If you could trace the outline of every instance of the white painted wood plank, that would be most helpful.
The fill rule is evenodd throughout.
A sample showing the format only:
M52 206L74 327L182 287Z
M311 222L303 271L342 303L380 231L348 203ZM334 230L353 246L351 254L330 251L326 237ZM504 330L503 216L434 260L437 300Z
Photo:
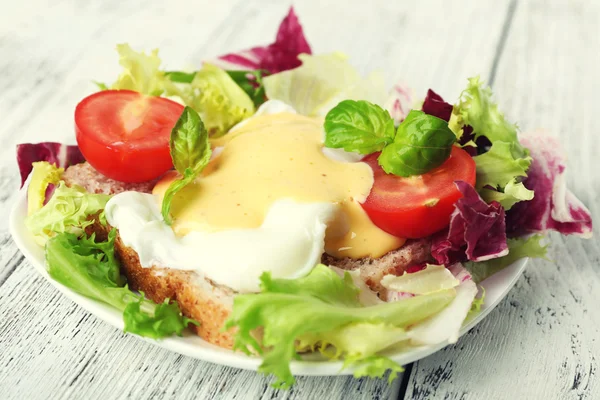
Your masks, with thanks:
M595 237L589 241L552 234L551 262L533 260L522 278L504 301L479 326L456 345L415 364L411 377L406 398L421 399L596 399L600 397L600 311L598 307L600 299L600 233L596 224ZM600 90L600 74L598 67L600 60L600 7L596 1L530 1L519 2L500 63L494 88L503 109L526 130L544 127L551 133L560 137L569 157L568 170L569 185L580 199L589 206L596 223L600 218L600 181L598 177L600 144L597 138L597 97Z
M162 57L171 69L187 64L198 65L201 60L217 54L271 41L278 23L287 10L290 2L235 1L157 2L111 0L89 4L68 1L47 3L30 0L26 7L3 7L0 19L0 126L0 211L0 283L6 280L0 289L0 392L4 398L137 398L154 396L164 398L284 398L387 398L396 396L398 385L390 388L385 382L347 378L302 378L290 392L274 392L263 378L254 373L221 367L172 354L120 333L86 313L57 293L23 261L11 240L4 243L8 210L18 185L13 146L18 142L52 140L73 142L72 113L77 102L94 89L89 80L111 81L119 71L114 44L127 41L139 49L160 48ZM400 78L414 86L422 96L430 85L443 93L453 93L461 87L466 76L490 69L507 4L493 1L473 1L457 7L439 0L415 2L312 0L295 3L295 7L315 52L343 50L363 73L379 67L390 84Z

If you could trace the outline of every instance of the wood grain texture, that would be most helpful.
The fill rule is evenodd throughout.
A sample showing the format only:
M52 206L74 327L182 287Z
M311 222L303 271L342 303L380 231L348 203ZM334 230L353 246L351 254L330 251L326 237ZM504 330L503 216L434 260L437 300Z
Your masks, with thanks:
M531 261L524 275L505 300L473 331L455 345L416 363L409 383L406 398L421 399L596 399L600 398L600 310L600 237L596 227L594 239L589 240L551 235L550 261ZM544 127L550 134L559 136L569 158L567 174L570 188L590 208L595 222L600 218L600 181L598 177L600 145L597 138L595 97L600 89L598 66L600 51L600 8L597 2L528 1L518 3L497 72L494 88L502 108L525 131Z
M114 44L127 41L137 49L159 48L167 68L180 68L225 52L270 42L290 2L241 1L184 1L158 2L109 0L95 3L29 0L19 8L5 0L0 0L0 68L0 287L0 398L306 398L396 398L400 382L391 387L386 382L345 377L301 378L290 392L277 392L269 387L268 380L252 372L217 366L173 354L115 330L62 297L25 262L7 233L6 220L19 183L14 157L14 145L20 142L50 140L73 142L72 113L77 102L95 89L90 80L112 81L119 71ZM497 388L506 378L521 384L506 392L515 398L532 397L550 368L556 381L543 394L567 393L567 387L576 386L574 393L593 393L598 350L598 315L589 303L592 290L600 288L597 276L599 243L555 238L554 263L535 263L507 300L475 332L458 343L464 349L452 348L415 365L406 398L460 398L464 392L472 398L503 398ZM492 71L510 2L489 0L463 2L460 6L439 0L413 2L305 0L294 3L315 53L343 50L362 73L379 68L389 83L401 80L411 85L420 96L431 86L450 99L457 96L467 76ZM594 167L591 126L595 79L598 51L586 51L585 35L598 37L597 14L589 14L584 3L575 2L551 13L539 2L526 7L519 4L497 68L496 87L503 105L524 124L561 127L560 133L579 132L584 139L567 143L574 174ZM589 174L574 179L573 189L589 205L596 199L593 210L597 216L598 181ZM554 20L579 42L574 45L555 27L550 38L570 50L568 57L553 47L539 45L549 20ZM546 339L562 351L547 352ZM580 15L588 23L575 27ZM587 102L575 98L576 87ZM574 113L586 113L585 124ZM571 300L557 297L573 291ZM483 373L495 379L475 379ZM559 80L548 64L562 74ZM572 60L590 60L585 66Z

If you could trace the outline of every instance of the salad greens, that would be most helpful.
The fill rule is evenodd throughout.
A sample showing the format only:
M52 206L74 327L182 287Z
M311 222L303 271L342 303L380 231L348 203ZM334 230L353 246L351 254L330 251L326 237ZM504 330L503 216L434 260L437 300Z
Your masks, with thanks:
M67 187L63 181L60 181L50 200L42 208L27 216L24 222L29 231L34 235L37 242L42 245L51 237L58 233L68 232L78 234L82 232L85 227L94 223L86 218L89 216L103 210L110 196L102 194L92 194L77 186Z
M450 155L451 150L456 138L453 132L449 129L446 121L418 110L411 110L396 131L393 120L388 112L375 104L364 101L345 100L341 102L326 115L324 127L325 131L325 147L342 148L347 151L353 151L365 154L381 151L378 160L385 172L405 177L422 174L441 165Z
M226 70L227 74L241 87L252 100L256 108L257 108L266 101L266 95L263 80L267 73L267 71L258 69L259 70Z
M541 243L544 238L542 235L532 235L528 237L507 239L509 252L506 256L482 262L467 262L465 265L472 275L474 281L478 283L487 278L518 260L526 257L535 258L542 258L547 259L547 246Z
M174 168L183 176L171 183L164 195L162 203L162 214L165 222L170 225L172 222L170 211L171 204L175 193L193 181L201 172L206 166L210 160L211 154L211 149L208 138L208 133L199 115L190 107L186 106L183 112L172 131L170 139L170 150Z
M136 52L127 44L117 44L117 51L119 54L119 62L123 69L117 80L110 86L110 89L117 90L130 90L153 96L159 96L164 93L166 85L168 81L163 71L160 70L161 60L158 55L158 49L154 49L149 55L143 52ZM106 88L106 85L100 86L101 89Z
M386 93L381 76L375 73L366 78L362 78L355 68L351 66L344 54L338 52L324 55L312 56L305 54L298 56L302 63L300 67L268 76L263 79L266 94L269 99L282 101L291 106L301 115L312 116L323 116L339 102L346 99L357 100L366 100L372 103L381 104L386 100Z
M477 76L469 79L468 85L461 95L460 102L454 107L450 125L460 137L466 126L471 126L475 140L484 135L491 143L491 148L486 153L474 157L477 167L477 188L482 196L487 201L498 200L507 211L517 202L533 199L533 192L524 187L521 182L522 178L527 176L527 171L532 161L527 148L520 144L517 134L517 126L508 122L498 108L497 104L493 102L491 89L483 84Z
M27 214L30 215L42 208L47 201L47 191L58 184L64 171L64 168L59 168L45 161L40 161L32 163L33 169L31 175L31 180L28 187L27 192L28 209Z
M158 55L158 50L153 50L150 55L143 52L136 52L127 44L121 44L116 47L120 57L120 63L124 69L115 83L111 85L97 84L102 89L131 90L152 96L164 96L181 101L186 105L191 107L201 115L209 133L213 136L221 136L236 124L252 115L255 111L254 102L248 95L232 78L227 72L211 64L206 64L197 72L189 73L173 71L167 72L160 69L161 61Z
M249 354L252 349L264 357L259 371L276 376L275 387L288 387L295 382L289 368L290 361L297 357L295 342L300 339L300 345L305 348L325 348L329 345L337 346L333 357L347 354L352 362L366 362L367 358L393 343L396 336L400 342L404 337L402 330L437 313L451 302L455 295L454 288L395 302L365 307L358 301L358 289L352 282L351 276L346 273L342 279L330 268L319 264L305 277L291 280L271 278L270 273L264 273L261 277L261 292L257 294L243 294L235 296L233 310L225 326L225 330L236 326L239 330L235 337L234 348ZM355 335L357 330L365 332L365 324L376 324L385 328L379 330L379 334L390 333L393 339L375 341L372 334ZM253 331L261 326L264 330L262 338L258 338ZM343 340L350 337L354 340Z
M177 304L166 301L161 304L157 304L145 298L130 291L125 284L125 279L120 274L119 266L114 253L114 242L116 235L116 230L112 230L108 236L108 240L104 242L96 242L94 234L89 238L84 236L80 237L70 233L60 233L46 242L46 260L48 272L52 278L82 295L105 303L122 311L125 325L123 331L157 339L174 334L180 335L189 323L197 323L183 316Z

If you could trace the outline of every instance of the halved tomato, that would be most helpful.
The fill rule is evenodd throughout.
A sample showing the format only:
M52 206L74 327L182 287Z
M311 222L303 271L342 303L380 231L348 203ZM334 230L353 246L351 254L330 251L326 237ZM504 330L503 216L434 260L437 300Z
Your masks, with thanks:
M130 90L108 90L89 95L78 104L75 111L75 125L77 142L84 157L94 168L107 177L124 182L144 182L158 177L173 167L169 149L169 140L171 131L185 107L165 98L147 96Z
M450 156L442 165L422 175L405 178L385 173L377 161L379 153L373 153L362 160L370 165L374 173L374 183L370 193L362 206L374 224L383 230L393 235L406 238L419 238L426 237L448 226L451 213L454 209L454 203L462 196L453 181L461 180L474 185L476 177L476 169L474 160L466 151L454 146Z

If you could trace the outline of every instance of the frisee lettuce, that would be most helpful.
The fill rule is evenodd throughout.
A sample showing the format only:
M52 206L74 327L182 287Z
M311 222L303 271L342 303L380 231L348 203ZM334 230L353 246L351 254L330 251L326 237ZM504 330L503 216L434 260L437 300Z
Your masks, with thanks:
M534 193L523 186L521 182L526 175L532 160L527 149L519 143L517 132L517 126L507 121L503 114L498 110L498 106L492 99L492 91L477 77L468 79L468 86L462 93L458 104L454 106L452 115L450 119L450 127L461 136L463 127L468 126L473 128L474 140L484 135L492 144L490 150L473 158L477 165L477 188L484 200L490 202L494 200L499 202L508 211L515 203L533 198Z
M102 210L110 198L110 195L88 193L85 189L75 185L71 187L67 187L63 181L60 181L50 200L42 208L27 216L24 221L25 225L34 236L39 244L42 245L51 237L57 233L69 232L74 233L81 233L84 228L93 223L87 217Z
M120 90L130 90L153 96L161 96L165 91L165 86L168 81L163 71L160 70L161 60L158 55L158 49L155 49L149 54L134 51L127 43L117 45L117 51L120 57L119 62L123 69L116 82L111 85L109 89Z
M281 279L272 279L269 273L264 273L261 277L261 293L236 295L232 312L225 325L225 329L237 327L234 344L234 349L250 354L252 350L262 355L264 359L258 371L276 376L275 387L287 388L295 382L289 367L290 361L298 357L295 342L301 338L304 347L327 346L334 339L339 346L341 342L339 330L348 329L353 324L385 324L390 327L403 329L436 314L450 303L456 294L453 288L392 303L385 303L364 308L358 300L358 288L353 284L351 276L347 273L341 278L329 268L323 265L318 265L305 277L291 280ZM352 354L352 362L364 361L372 354L372 349L366 353L356 350L360 340L373 341L371 335L366 335L361 339L355 338L351 348L338 348L334 354ZM255 334L258 327L263 327L262 338ZM402 340L404 336L397 330L398 340ZM325 335L331 331L331 336Z
M156 339L175 334L180 335L189 323L198 323L183 316L177 304L166 302L158 305L131 291L125 285L125 278L121 276L119 266L114 253L114 242L116 235L116 230L112 230L108 236L108 240L104 242L97 242L94 235L87 237L82 237L69 233L61 233L48 240L46 244L46 262L49 275L55 280L82 295L107 304L123 312L124 324L124 331Z
M245 91L223 70L211 64L205 64L195 75L192 81L188 84L171 85L167 89L167 94L178 96L183 100L185 104L197 111L201 116L210 135L216 137L221 136L228 132L231 127L254 114L255 110L253 102Z
M33 169L31 175L31 179L27 191L27 203L28 205L27 214L30 215L42 208L47 200L47 191L51 185L57 186L65 169L56 167L56 166L45 161L40 161L38 162L33 162L32 165Z
M193 108L201 115L210 134L214 136L224 135L234 125L253 114L255 110L253 101L240 85L225 71L211 64L206 64L198 71L190 73L160 70L161 60L158 55L158 50L154 50L149 54L134 51L128 44L121 44L116 47L120 57L120 63L124 68L116 82L110 85L110 89L120 90L124 89L136 91L146 95L174 97L182 100L184 104ZM108 89L108 85L96 83L101 90Z

